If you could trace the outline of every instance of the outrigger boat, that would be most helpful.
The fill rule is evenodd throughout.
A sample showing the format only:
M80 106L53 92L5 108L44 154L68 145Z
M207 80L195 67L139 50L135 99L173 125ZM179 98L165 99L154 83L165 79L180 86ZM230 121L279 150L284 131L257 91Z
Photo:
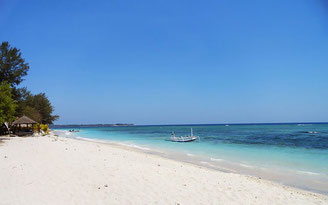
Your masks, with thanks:
M190 136L184 136L176 137L174 132L172 132L171 139L172 142L190 142L195 140L198 139L200 140L200 137L198 136L194 136L193 134L193 130L191 127L191 132Z

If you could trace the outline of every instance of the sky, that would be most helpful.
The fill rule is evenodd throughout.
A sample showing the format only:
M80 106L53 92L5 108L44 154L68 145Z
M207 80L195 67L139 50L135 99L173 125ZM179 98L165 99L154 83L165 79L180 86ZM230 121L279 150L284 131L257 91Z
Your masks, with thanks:
M55 113L61 116L55 124L120 123L149 124L196 124L302 122L328 122L328 4L323 0L209 0L205 1L185 0L96 0L91 1L63 0L49 1L33 0L0 0L0 41L8 41L13 46L21 49L22 55L31 67L21 87L27 86L34 94L45 92L55 108Z

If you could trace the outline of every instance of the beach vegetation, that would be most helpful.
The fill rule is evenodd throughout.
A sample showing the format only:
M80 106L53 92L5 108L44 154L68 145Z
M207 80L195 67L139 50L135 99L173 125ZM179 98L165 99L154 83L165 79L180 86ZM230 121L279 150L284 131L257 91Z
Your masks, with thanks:
M24 61L26 60L22 58L20 50L14 47L11 47L9 43L7 42L3 42L0 46L0 83L5 82L9 83L12 87L19 85L23 80L23 77L26 76L29 69L29 64Z
M46 134L50 134L49 133L50 130L48 125L46 124L41 124L41 126L40 126L42 131Z
M5 82L1 82L0 85L0 125L1 125L5 122L11 122L15 120L15 110L17 106L16 102L15 101L12 97L12 94L10 84Z
M25 102L27 97L31 95L31 92L26 89L28 88L25 87L21 88L17 88L15 87L12 89L13 97L16 101L18 106L17 106L15 115L18 116L22 116L27 114L25 113L24 112L26 107L26 103ZM29 115L26 116L30 117ZM36 121L38 120L33 119Z
M57 115L52 115L54 108L51 104L45 93L40 93L40 94L27 96L26 100L25 101L25 113L27 116L30 115L32 119L34 117L40 119L34 119L34 120L43 124L52 124L55 120L59 119ZM28 108L32 108L33 109L28 109Z
M20 117L24 115L30 118L39 123L44 124L54 124L52 123L60 117L53 114L54 108L45 93L33 94L25 87L16 87L25 79L23 79L27 74L30 68L29 65L22 56L20 49L13 47L7 42L2 42L0 46L0 116L0 123L6 122L10 123L14 121L16 117Z
M40 93L35 95L33 94L24 87L25 88L22 88L14 89L14 98L17 102L18 106L16 110L16 116L21 116L25 115L34 120L40 123L48 124L52 124L54 121L58 119L58 115L53 115L54 108L45 93Z
M46 124L42 124L38 123L33 125L33 130L36 132L40 133L42 130L44 134L49 134L50 130L49 126Z
M41 128L41 125L38 123L37 123L33 125L33 128L34 132L40 132Z
M41 122L42 121L42 117L38 110L37 110L33 107L29 106L25 106L25 107L23 111L23 115L24 115L32 119L37 122Z

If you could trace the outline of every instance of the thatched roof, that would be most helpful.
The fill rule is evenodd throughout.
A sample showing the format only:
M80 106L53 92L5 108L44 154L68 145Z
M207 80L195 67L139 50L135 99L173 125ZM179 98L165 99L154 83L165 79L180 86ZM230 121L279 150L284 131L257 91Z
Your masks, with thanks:
M34 124L38 122L35 122L35 121L31 119L26 116L23 116L21 117L12 123L15 125L18 124Z

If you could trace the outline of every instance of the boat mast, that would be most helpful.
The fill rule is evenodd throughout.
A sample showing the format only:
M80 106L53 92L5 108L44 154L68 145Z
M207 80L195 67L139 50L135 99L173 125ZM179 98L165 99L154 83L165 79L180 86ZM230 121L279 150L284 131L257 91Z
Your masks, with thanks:
M191 138L193 135L193 128L191 128Z

